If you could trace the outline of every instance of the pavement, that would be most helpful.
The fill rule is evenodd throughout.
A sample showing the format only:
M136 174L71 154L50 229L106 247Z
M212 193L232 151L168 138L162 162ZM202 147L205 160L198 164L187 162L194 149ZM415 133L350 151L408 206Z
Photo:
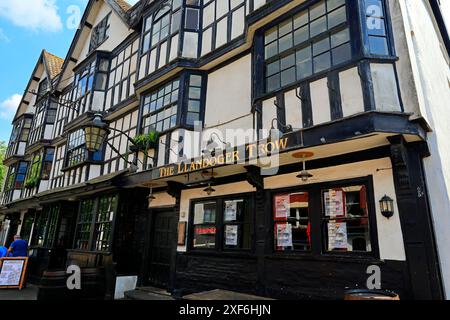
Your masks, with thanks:
M21 290L17 289L0 289L0 300L10 300L8 301L17 300L37 300L38 288L35 286L28 284L26 287Z

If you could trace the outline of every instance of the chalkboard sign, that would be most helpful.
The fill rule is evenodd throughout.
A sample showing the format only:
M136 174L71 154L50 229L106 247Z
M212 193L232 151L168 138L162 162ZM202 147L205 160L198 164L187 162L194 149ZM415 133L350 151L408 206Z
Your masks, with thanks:
M22 289L24 284L27 265L28 261L28 257L19 258L2 258L0 262L1 266L0 277L0 289L11 288L15 288Z

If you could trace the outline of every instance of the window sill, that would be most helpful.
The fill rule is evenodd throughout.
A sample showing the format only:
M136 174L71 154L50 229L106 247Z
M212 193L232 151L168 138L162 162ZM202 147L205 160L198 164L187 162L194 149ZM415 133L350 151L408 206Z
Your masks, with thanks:
M356 255L347 254L349 255L337 254L329 254L315 255L311 253L293 252L288 253L274 253L265 255L265 258L272 260L284 260L313 261L326 262L330 261L335 262L351 263L380 264L385 262L373 255Z

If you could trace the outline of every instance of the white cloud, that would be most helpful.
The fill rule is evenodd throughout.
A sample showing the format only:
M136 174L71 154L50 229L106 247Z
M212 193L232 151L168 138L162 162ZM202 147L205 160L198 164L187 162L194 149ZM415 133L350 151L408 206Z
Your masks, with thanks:
M4 32L3 29L0 28L0 42L4 41L5 42L10 42L9 38L7 36Z
M13 95L2 102L0 102L0 118L8 120L12 120L14 116L21 101L22 97L20 94L13 94Z
M61 19L57 11L56 0L0 0L0 16L8 20L17 26L27 28L36 31L48 31L53 32L60 31L63 27Z

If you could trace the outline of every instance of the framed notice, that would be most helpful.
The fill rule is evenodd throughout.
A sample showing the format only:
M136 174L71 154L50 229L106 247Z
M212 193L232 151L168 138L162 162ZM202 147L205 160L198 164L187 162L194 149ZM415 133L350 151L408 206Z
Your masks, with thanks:
M277 247L282 248L292 247L293 245L292 230L292 225L288 223L280 223L276 225L277 245Z
M343 222L330 222L328 225L328 235L329 251L338 250L343 250L347 251L348 249L348 241L347 228L347 224Z
M345 203L344 192L343 190L335 189L331 189L325 192L324 193L324 197L325 213L327 217L331 217L333 218L340 217L344 217L345 215Z
M288 194L286 195L279 195L275 197L275 219L278 220L285 220L289 217L290 213L290 195Z
M0 277L0 289L9 288L15 288L22 289L25 282L25 277L27 266L28 261L28 257L18 258L2 258L0 264L1 264Z
M225 231L225 244L228 246L237 246L238 244L238 226L236 225L227 225Z

